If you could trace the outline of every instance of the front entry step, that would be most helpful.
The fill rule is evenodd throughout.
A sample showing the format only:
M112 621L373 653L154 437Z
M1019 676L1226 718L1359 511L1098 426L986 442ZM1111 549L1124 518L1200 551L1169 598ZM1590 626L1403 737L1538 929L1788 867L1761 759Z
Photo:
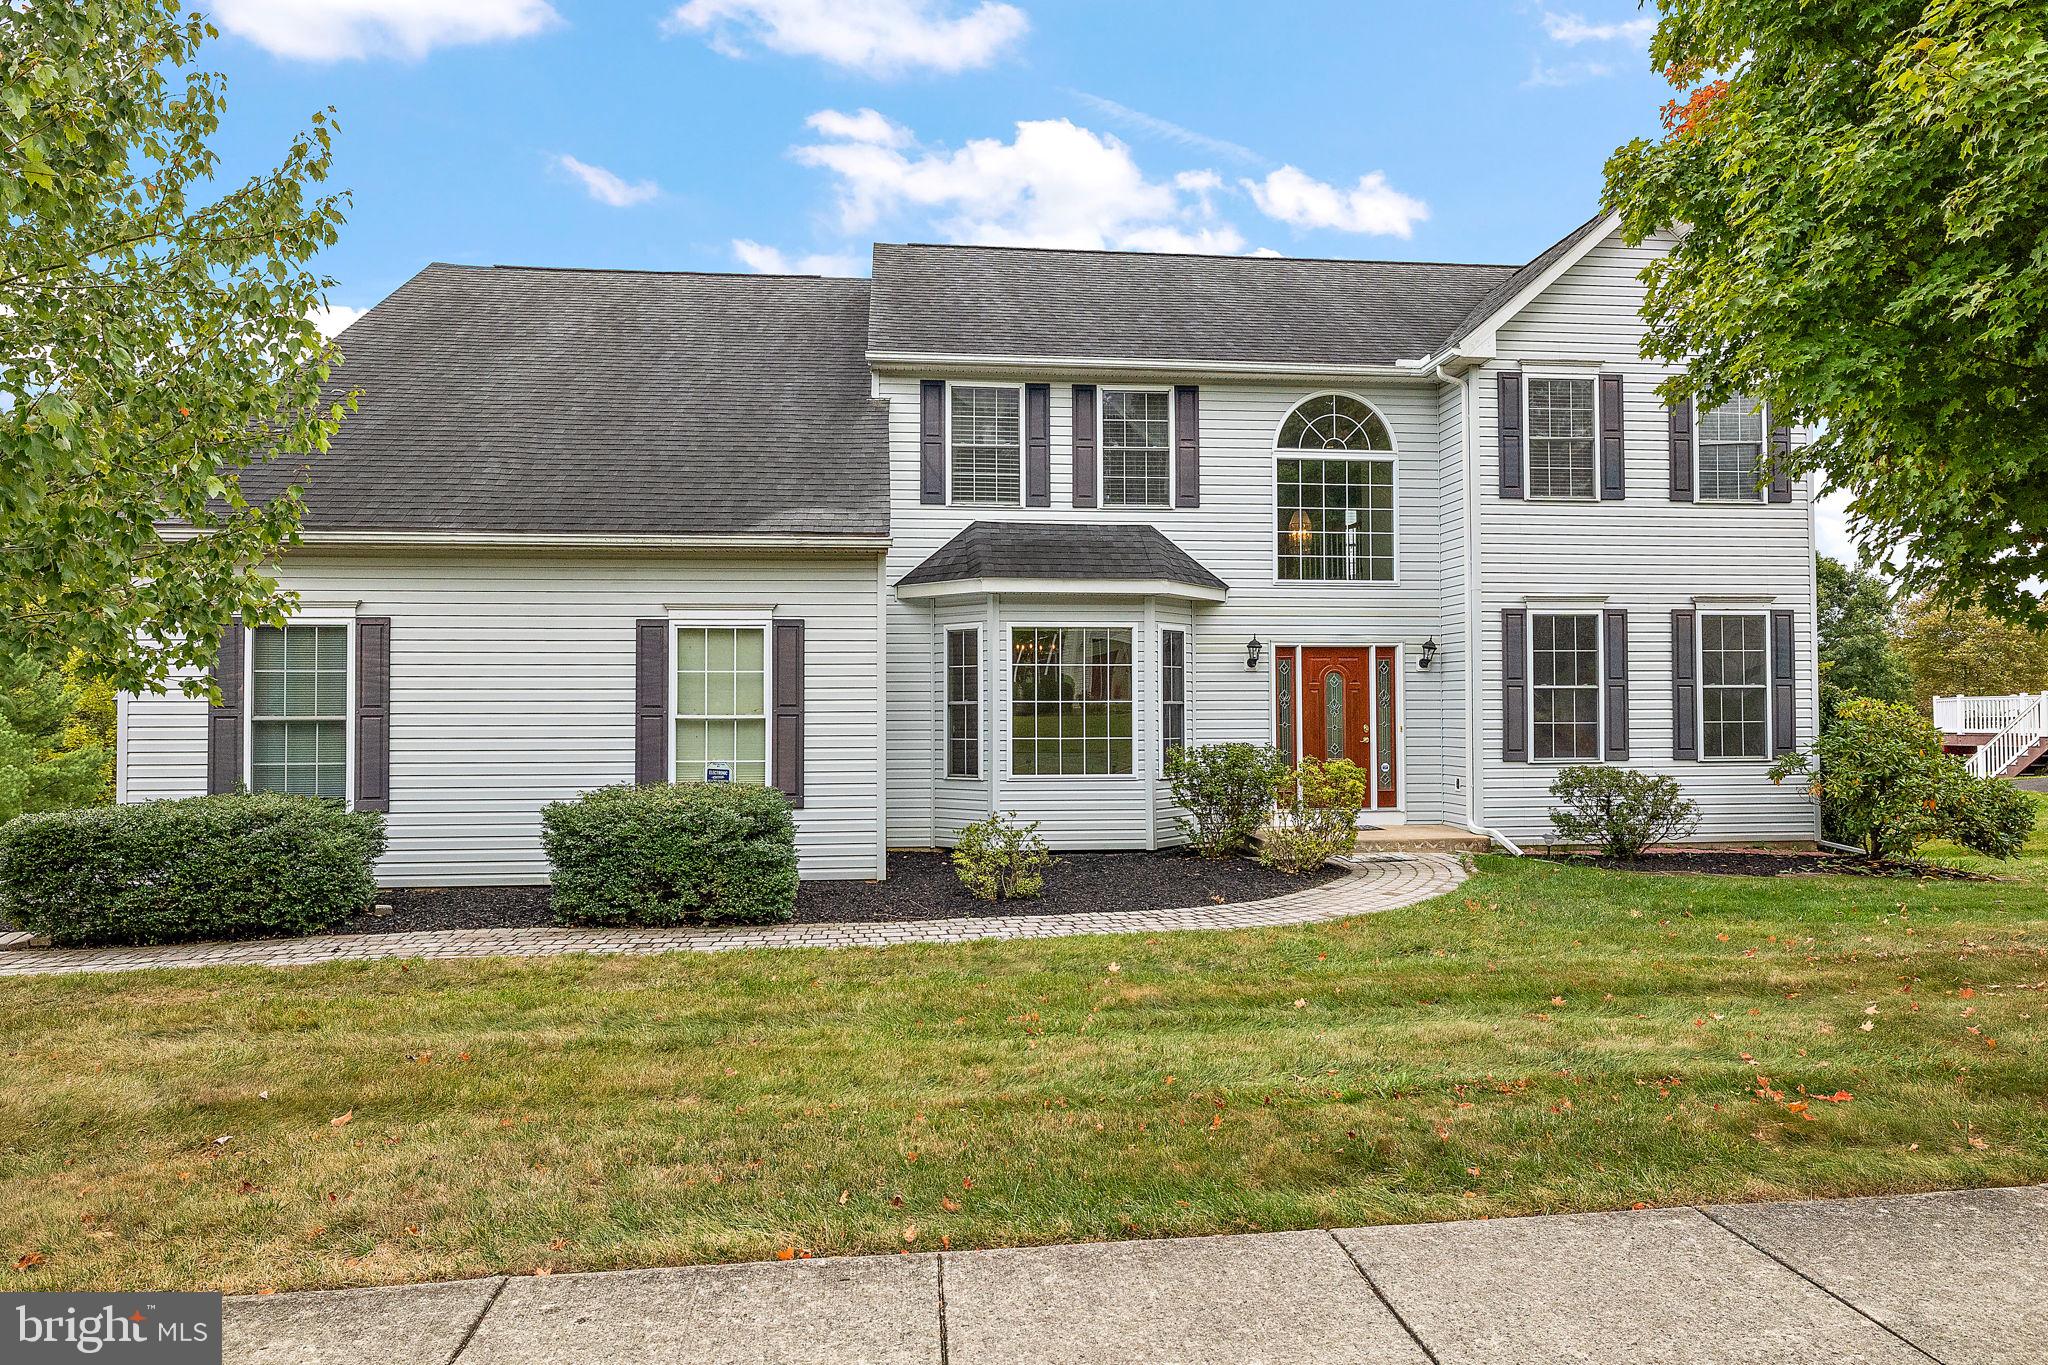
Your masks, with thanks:
M1362 855L1402 852L1483 852L1491 847L1491 841L1460 826L1444 824L1410 824L1360 829L1356 835L1355 852Z

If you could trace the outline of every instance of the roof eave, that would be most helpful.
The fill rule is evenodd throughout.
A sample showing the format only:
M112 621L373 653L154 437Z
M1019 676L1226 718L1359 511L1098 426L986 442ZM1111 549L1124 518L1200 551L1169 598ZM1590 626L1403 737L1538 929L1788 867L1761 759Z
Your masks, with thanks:
M1065 579L994 577L977 577L915 583L898 583L895 594L903 600L928 600L945 598L1003 596L1084 597L1166 597L1206 603L1220 603L1226 599L1228 589L1164 579Z
M1085 356L1024 356L1020 355L871 350L867 354L868 365L876 374L888 376L929 375L936 371L967 372L1024 379L1072 377L1077 374L1225 379L1243 377L1321 381L1369 379L1428 380L1434 361L1399 360L1386 364L1313 364L1217 360L1200 358L1163 359Z

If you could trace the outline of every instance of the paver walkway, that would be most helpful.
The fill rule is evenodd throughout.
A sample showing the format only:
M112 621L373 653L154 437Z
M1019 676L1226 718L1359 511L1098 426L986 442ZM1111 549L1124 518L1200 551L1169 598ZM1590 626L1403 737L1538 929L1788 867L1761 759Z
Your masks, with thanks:
M1611 1365L1927 1365L2037 1365L2048 1358L2048 1186L1871 1199L1666 1209L1360 1229L513 1278L227 1300L224 1323L227 1362L305 1365L403 1361L434 1365L688 1365L692 1362L902 1362L986 1365L991 1362L1383 1362L1387 1365L1519 1365L1536 1360Z
M1259 901L1174 909L1064 915L1023 915L849 924L803 924L725 928L631 929L518 928L321 936L308 938L113 948L0 948L0 976L232 965L286 966L383 958L459 958L721 951L774 947L840 947L1024 939L1107 933L1136 933L1280 926L1324 921L1409 905L1457 887L1468 874L1461 859L1439 853L1343 859L1351 874L1305 890Z

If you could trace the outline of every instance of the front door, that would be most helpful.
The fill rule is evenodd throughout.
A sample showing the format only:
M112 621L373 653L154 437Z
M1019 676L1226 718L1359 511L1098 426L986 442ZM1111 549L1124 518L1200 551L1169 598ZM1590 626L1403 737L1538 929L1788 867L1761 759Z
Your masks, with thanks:
M1392 809L1399 805L1399 740L1396 653L1394 647L1302 647L1281 647L1276 671L1278 744L1290 758L1347 759L1368 773L1371 786L1368 809ZM1298 698L1299 725L1294 724Z

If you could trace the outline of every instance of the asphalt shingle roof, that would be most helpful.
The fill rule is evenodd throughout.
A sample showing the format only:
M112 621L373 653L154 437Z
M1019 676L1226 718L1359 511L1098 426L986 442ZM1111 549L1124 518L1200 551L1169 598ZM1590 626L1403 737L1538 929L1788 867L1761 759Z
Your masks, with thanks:
M977 521L969 525L899 580L898 587L986 578L1112 581L1166 581L1227 592L1227 585L1154 526L1125 524Z

